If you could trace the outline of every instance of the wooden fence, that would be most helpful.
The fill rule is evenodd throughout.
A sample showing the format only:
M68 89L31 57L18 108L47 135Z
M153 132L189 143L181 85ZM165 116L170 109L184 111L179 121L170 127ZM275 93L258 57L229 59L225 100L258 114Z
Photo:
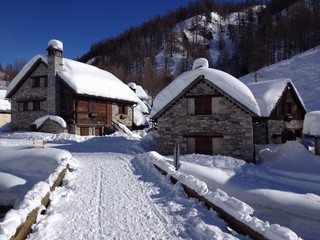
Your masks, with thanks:
M212 209L218 213L218 216L226 222L230 228L239 233L246 236L247 235L251 237L252 239L261 240L268 240L265 236L258 232L254 229L240 221L238 219L231 215L221 208L217 206L209 200L205 198L206 197L200 195L194 190L182 183L181 183L183 187L184 190L188 196L189 197L196 198L200 201L204 203L207 207ZM167 172L158 166L154 164L155 168L163 174L163 175L167 175ZM171 181L174 185L175 184L179 181L178 180L172 176L170 176Z
M39 210L41 206L38 206L38 207L32 210L28 215L24 223L21 224L16 231L15 235L10 238L10 240L24 240L27 236L31 230L31 226L36 222L36 220ZM67 170L70 166L68 164L60 173L57 178L54 182L52 186L50 187L50 191L42 198L41 203L42 205L47 207L49 205L50 199L49 201L50 193L54 191L56 187L61 185L62 182Z

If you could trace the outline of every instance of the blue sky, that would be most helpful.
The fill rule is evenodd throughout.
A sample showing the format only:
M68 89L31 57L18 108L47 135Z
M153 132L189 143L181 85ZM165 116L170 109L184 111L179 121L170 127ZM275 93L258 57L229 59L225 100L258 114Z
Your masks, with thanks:
M51 39L57 39L62 41L64 45L64 56L68 58L78 58L90 49L91 44L105 38L116 36L128 28L138 26L157 15L163 16L170 10L174 10L181 6L187 5L190 0L93 0L89 1L83 0L57 0L53 1L33 0L24 1L18 0L1 0L0 5L0 64L4 67L8 64L21 59L27 60L31 59L34 55L41 53L46 53L47 42ZM238 2L243 0L233 0Z

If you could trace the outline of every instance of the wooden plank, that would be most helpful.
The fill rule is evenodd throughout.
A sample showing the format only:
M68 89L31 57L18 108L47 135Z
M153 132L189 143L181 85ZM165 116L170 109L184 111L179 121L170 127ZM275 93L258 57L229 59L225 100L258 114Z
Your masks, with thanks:
M180 184L182 185L184 190L188 197L196 198L200 201L204 203L210 210L210 208L217 212L219 217L225 221L233 230L243 235L247 235L256 240L268 240L266 237L261 234L237 219L231 215L221 208L217 206L204 197L200 195L194 190L190 188L186 185L184 184ZM158 166L154 164L155 168L163 174L163 175L167 175L167 172ZM172 176L170 178L172 183L175 184L179 181L178 180Z
M40 206L33 210L28 214L27 218L24 223L21 224L16 231L15 235L10 238L10 240L23 240L26 238L30 231L32 226L36 221L38 213ZM69 165L67 165L60 173L50 188L50 191L42 198L41 203L43 205L47 207L49 205L50 201L50 193L55 190L56 187L61 185L62 182L67 170L69 169Z

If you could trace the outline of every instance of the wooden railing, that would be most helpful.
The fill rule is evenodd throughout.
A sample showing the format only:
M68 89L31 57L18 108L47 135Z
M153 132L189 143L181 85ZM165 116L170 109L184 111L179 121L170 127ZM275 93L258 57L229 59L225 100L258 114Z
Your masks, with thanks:
M23 240L26 238L30 231L31 227L36 221L37 216L40 208L42 206L38 206L38 207L32 210L28 215L26 219L17 229L15 235L10 238L10 240ZM40 204L47 207L49 205L50 199L49 201L50 193L54 191L57 186L60 186L67 171L69 167L69 165L67 165L60 173L50 188L50 191L44 196L43 197Z

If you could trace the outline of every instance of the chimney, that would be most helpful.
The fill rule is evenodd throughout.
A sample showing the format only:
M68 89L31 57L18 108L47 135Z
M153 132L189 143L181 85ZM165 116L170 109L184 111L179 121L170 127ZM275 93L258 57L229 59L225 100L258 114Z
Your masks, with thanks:
M59 83L56 78L56 74L63 69L63 44L61 41L53 39L49 41L47 50L48 52L48 75L47 98L46 103L47 101L47 114L52 115L60 115L59 105L60 101L60 87Z

